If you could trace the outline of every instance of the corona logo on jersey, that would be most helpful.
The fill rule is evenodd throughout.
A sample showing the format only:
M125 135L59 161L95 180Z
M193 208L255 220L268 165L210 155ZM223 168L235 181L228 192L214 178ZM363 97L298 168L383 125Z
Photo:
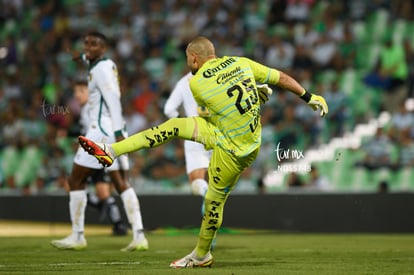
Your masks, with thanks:
M211 69L211 68L208 69L203 72L203 76L206 78L209 78L215 76L216 73L225 68L236 61L233 57L231 57L227 59L214 68Z

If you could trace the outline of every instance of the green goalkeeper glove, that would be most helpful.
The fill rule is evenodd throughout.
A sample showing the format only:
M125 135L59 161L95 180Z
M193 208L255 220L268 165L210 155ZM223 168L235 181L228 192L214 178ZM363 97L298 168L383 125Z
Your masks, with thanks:
M315 111L320 110L320 116L323 117L328 113L328 106L324 98L321 96L314 94L309 93L306 91L304 91L300 97Z
M266 84L262 84L260 85L256 85L258 92L260 103L262 105L266 103L269 99L269 95L270 97L272 94L272 89Z
M199 116L204 117L209 117L211 115L207 107L202 106L198 106L197 109L197 113L198 111Z

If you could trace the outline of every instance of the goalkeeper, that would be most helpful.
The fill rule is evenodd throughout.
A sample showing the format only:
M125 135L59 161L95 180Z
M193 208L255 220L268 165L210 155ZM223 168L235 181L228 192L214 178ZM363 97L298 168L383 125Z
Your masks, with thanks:
M208 188L207 178L207 172L211 155L211 150L207 151L201 143L188 140L185 140L184 145L186 165L186 170L191 187L192 193L195 195L199 195L204 198ZM182 106L186 117L202 116L206 117L211 116L207 108L203 106L198 106L192 94L189 84L192 75L191 71L182 77L176 84L168 98L164 106L164 114L169 118L174 118L180 116L179 107ZM267 84L257 85L261 104L263 104L268 101L272 91ZM214 240L211 247L211 251L215 245L215 240ZM204 202L202 208L202 215L204 215Z
M216 57L214 44L206 37L197 37L188 44L186 51L187 63L193 75L190 81L190 87L198 105L206 107L210 115L206 117L172 118L159 125L138 133L122 141L110 144L97 143L84 137L79 137L80 144L88 153L95 156L102 165L107 166L112 164L115 158L127 153L146 148L156 147L176 138L191 140L204 144L205 148L213 150L208 170L208 188L205 198L205 213L201 225L197 244L192 252L184 257L171 263L169 267L176 268L209 267L213 262L213 257L210 251L212 241L222 223L224 206L227 199L243 171L250 166L257 156L261 142L260 99L255 81L276 85L297 95L322 116L328 114L328 107L324 98L318 95L307 92L297 81L285 73L276 69L265 66L245 57L232 56Z
M211 154L211 151L205 150L203 144L188 140L184 142L186 165L186 170L191 187L192 193L204 197L207 190L207 171ZM164 114L169 118L174 118L180 116L179 107L182 106L186 117L202 116L206 117L210 116L209 110L203 106L197 106L189 86L189 82L192 76L191 71L182 77L176 84L168 98L164 106ZM272 90L267 84L257 85L261 105L269 100L269 96L272 94Z

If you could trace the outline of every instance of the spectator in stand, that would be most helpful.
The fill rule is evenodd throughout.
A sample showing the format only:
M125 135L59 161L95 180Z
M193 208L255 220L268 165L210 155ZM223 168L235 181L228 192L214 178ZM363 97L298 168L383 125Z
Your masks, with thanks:
M19 109L13 107L13 104L10 104L6 111L1 116L2 119L1 132L3 143L7 146L19 146L23 141L24 128L23 127L23 116Z
M336 41L327 34L329 33L321 32L318 39L313 45L311 52L311 56L314 63L318 71L324 70L331 69L335 68L337 53L338 49Z
M413 128L414 122L414 117L413 113L409 111L403 101L402 103L401 101L398 111L392 114L391 120L390 124L389 135L393 142L398 143L400 142L404 131L411 129L412 126Z
M315 166L311 164L311 169L309 174L310 176L309 180L306 184L306 187L312 189L310 190L327 191L332 190L332 188L331 184L328 179L324 175L320 174L320 170Z
M402 44L392 40L392 37L387 37L383 47L380 52L378 63L374 69L374 71L366 76L364 80L366 84L384 90L382 103L383 109L392 113L397 111L402 101L406 99L408 94L407 84L408 72L407 60L405 54L405 50Z
M295 115L295 103L289 103L285 108L283 112L283 118L280 122L275 125L275 131L278 135L275 135L275 142L276 144L280 143L280 146L284 148L293 148L298 146L301 142L301 136L302 126L297 119Z
M144 64L148 57L146 52L153 47L161 47L164 57L176 57L176 53L182 54L189 41L190 34L197 31L215 38L216 33L238 43L225 46L237 47L244 46L246 56L265 63L265 54L271 45L267 30L277 25L294 32L292 43L296 51L293 65L295 75L304 73L311 74L311 83L316 72L313 63L308 70L301 70L304 64L295 60L302 44L310 52L320 34L314 29L322 13L318 8L328 9L333 5L343 5L346 11L333 17L335 23L346 23L349 19L352 27L360 20L365 20L369 12L375 11L380 7L392 6L391 19L413 19L412 1L363 1L359 0L339 1L307 1L311 9L303 13L304 9L292 9L295 5L299 6L306 1L277 0L257 1L248 7L239 3L248 3L237 0L213 1L156 1L150 4L144 1L122 1L122 6L116 1L101 4L96 1L57 1L18 1L2 1L4 5L0 10L0 20L5 26L1 31L9 54L2 58L0 53L0 95L3 91L0 101L0 117L6 115L7 106L17 99L21 109L39 108L43 103L42 91L49 90L56 99L56 104L68 106L65 100L70 87L67 78L81 68L67 62L68 55L61 52L67 48L77 47L78 35L90 26L100 26L123 41L112 46L115 51L111 57L118 65L119 72L123 79L120 83L127 83L123 91L136 91L134 84L142 82L147 77L135 64ZM338 51L342 61L340 68L353 68L355 49L366 41L356 41L351 36L353 29L346 24L343 39L338 45ZM136 107L151 119L161 111L160 97L152 96L160 93L160 87L152 86L151 92L141 97L144 104L137 103ZM39 135L42 151L52 150L52 140ZM182 75L185 64L173 61L175 75ZM46 123L47 129L53 132L57 126L41 115L38 119ZM410 55L406 50L406 58L411 65L411 83L414 83L413 76L412 47ZM173 82L168 74L164 74L161 81L170 80L164 90L170 90ZM282 112L283 108L273 108L274 120L283 120L282 116L276 112ZM280 103L276 101L284 98L283 92L273 98L276 105L284 107L284 101ZM285 15L289 13L289 21L302 22L297 25L288 25ZM411 40L410 33L406 32L404 38L408 47ZM242 24L229 24L233 17L242 20ZM0 132L6 127L8 132L11 126L0 122ZM139 93L129 96L124 103L130 103ZM222 40L216 40L217 48L223 49ZM306 21L302 21L300 14L305 14L310 12ZM11 73L17 75L17 82L10 78ZM148 76L148 83L153 84L155 79ZM3 136L0 136L0 146L4 146ZM413 96L413 84L411 84L411 91L408 95ZM130 35L121 36L128 32L132 32L132 41ZM158 22L162 21L168 24L168 28ZM42 100L34 102L34 95ZM17 121L24 115L17 113ZM314 19L309 17L314 14L318 16ZM290 4L289 12L285 11ZM31 41L38 41L34 45ZM122 62L128 57L128 61Z
M369 9L369 1L353 0L349 0L347 1L343 1L345 8L346 12L345 17L348 18L353 21L362 20L364 20L367 13L368 13Z
M244 18L244 21L245 27L248 31L253 32L257 31L266 27L266 17L264 13L261 8L261 2L259 1L249 1L246 7Z
M402 130L398 144L398 153L399 151L396 167L398 169L405 168L410 168L414 167L414 141L412 137L411 136L411 130L406 128L407 129Z
M296 141L298 145L300 145L306 148L312 147L316 147L322 144L322 138L321 134L326 124L325 121L318 116L302 107L300 104L295 107L295 117L301 125L301 131L307 132L307 137L303 140L304 144L301 144L301 138ZM323 90L318 88L322 95Z
M272 26L276 24L285 23L286 19L285 18L287 4L287 0L272 0L271 4L270 5L270 9L268 13L267 20L267 25Z
M409 98L413 98L414 96L414 44L410 42L412 41L409 39L404 39L403 43L405 51L408 68L409 72L408 81L408 92L407 97ZM414 2L413 5L414 7Z
M327 118L328 118L328 123L330 127L330 137L336 137L343 136L345 130L346 124L348 117L348 105L349 103L346 95L340 88L337 81L332 81L329 87L324 94L327 101L331 109L331 111Z
M288 174L287 179L287 185L289 189L294 190L298 188L303 187L305 184L302 178L299 174L295 172L292 172Z
M23 126L23 139L30 142L37 143L38 140L39 142L39 137L43 136L46 132L46 126L45 121L41 118L39 113L38 112L38 107L32 105L30 108L26 109L26 112L24 117L22 121Z
M307 21L310 17L311 7L314 1L312 0L287 0L287 5L285 11L285 15L286 21L290 22L291 23L298 23Z
M287 41L282 39L281 35L275 35L272 39L269 47L266 54L265 59L267 65L273 67L277 66L282 69L286 71L291 69L293 62L295 54L295 50L291 43Z
M359 149L363 151L365 155L364 158L356 163L356 167L363 167L371 171L376 170L382 168L389 168L393 166L392 161L390 157L393 145L388 136L384 131L383 128L378 128L375 135L368 140L363 143Z
M294 39L295 45L304 45L306 49L307 49L311 50L313 46L318 40L320 36L320 33L315 30L314 26L312 21L308 21L304 23L304 25L303 30L294 34Z
M305 45L301 44L296 44L294 52L294 56L292 65L294 70L299 71L307 70L311 70L314 66L314 64L309 52L308 48Z
M337 68L341 70L354 67L354 63L356 58L357 49L357 45L354 38L350 23L347 23L344 28L343 37L338 46L338 59Z
M413 20L414 18L414 1L400 0L396 0L389 2L391 3L392 11L396 17L405 19L406 20Z
M383 180L384 181L380 181L377 188L377 192L383 194L384 194L388 193L389 189L389 185L387 181Z
M124 115L126 127L129 136L130 135L131 135L146 128L147 128L147 120L145 116L134 109L133 101L125 104Z

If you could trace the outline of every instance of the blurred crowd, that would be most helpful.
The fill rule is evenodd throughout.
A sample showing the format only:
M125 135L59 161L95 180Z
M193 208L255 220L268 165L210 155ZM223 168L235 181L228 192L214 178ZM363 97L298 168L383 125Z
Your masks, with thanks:
M72 86L75 78L86 74L87 68L72 61L68 50L82 50L82 36L92 29L106 34L110 41L109 56L118 64L124 113L129 134L155 125L167 119L162 115L163 104L177 81L186 71L185 47L192 38L199 35L208 36L216 45L217 55L236 55L249 57L266 65L280 69L294 76L303 86L324 96L330 108L327 119L322 119L300 100L281 90L275 89L275 95L263 109L263 152L252 167L244 176L255 184L266 171L277 166L273 149L279 144L285 148L305 149L319 146L333 137L342 135L356 125L378 115L380 111L387 110L398 119L402 102L413 95L413 41L408 34L414 19L414 1L349 0L337 1L297 0L274 0L256 1L234 0L154 0L150 1L136 0L60 0L54 1L32 0L2 0L0 4L0 135L0 193L33 194L64 192L66 179L77 147L76 138L80 131L78 121L81 108L73 98ZM186 183L182 141L178 140L155 149L130 154L132 183L139 185L148 181L174 188ZM403 81L396 86L384 84L381 80L388 76L395 76L392 66L384 67L377 63L383 56L381 48L390 43L404 55L390 54L406 65L406 70L396 76ZM403 91L391 109L387 97L402 87ZM381 49L373 62L368 62L368 56L378 44ZM409 138L413 142L412 110L407 110L411 117ZM397 26L402 25L401 36L396 36ZM383 31L378 37L371 37L376 31ZM384 57L382 65L390 60Z

